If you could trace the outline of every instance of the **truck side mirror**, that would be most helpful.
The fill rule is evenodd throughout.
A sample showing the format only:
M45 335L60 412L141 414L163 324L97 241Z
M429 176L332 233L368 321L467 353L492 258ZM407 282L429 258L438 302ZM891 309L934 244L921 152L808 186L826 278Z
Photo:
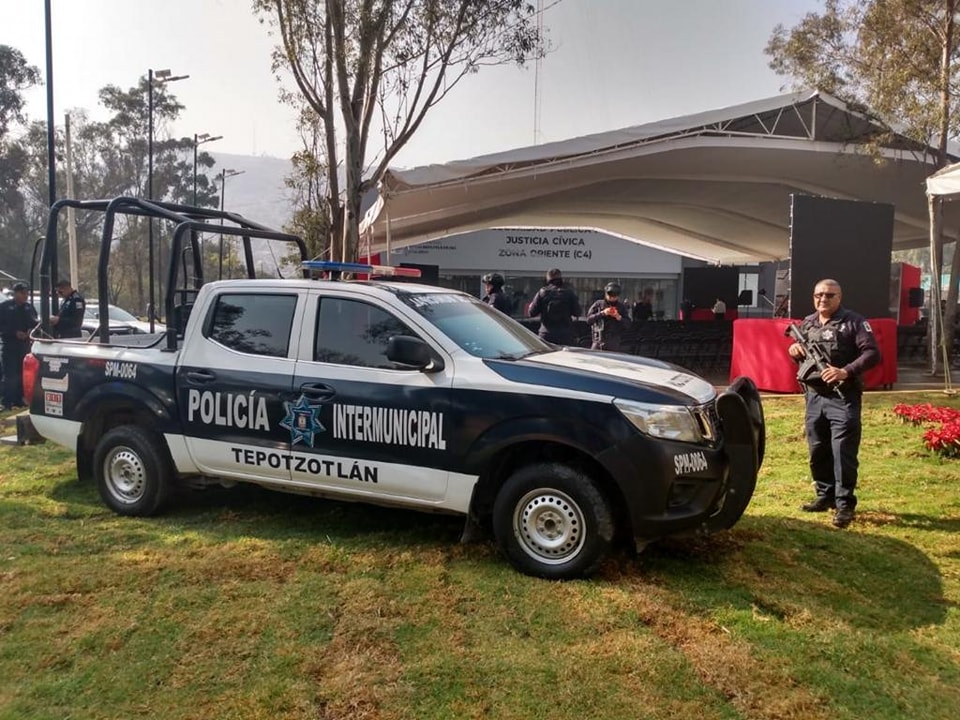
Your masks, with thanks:
M426 372L436 372L444 369L444 363L432 350L428 344L419 338L408 336L391 336L388 341L386 355L388 360Z

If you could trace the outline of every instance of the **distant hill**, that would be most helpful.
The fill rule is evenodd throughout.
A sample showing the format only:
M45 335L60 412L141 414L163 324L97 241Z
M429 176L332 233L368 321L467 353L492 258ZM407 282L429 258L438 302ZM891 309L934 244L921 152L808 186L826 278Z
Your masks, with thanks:
M284 180L291 170L291 164L289 160L272 157L216 153L210 152L217 162L213 169L219 174L223 169L243 171L243 174L226 178L225 210L238 213L251 220L279 230L291 219L293 204L290 198L290 192L284 185Z
M284 181L293 168L289 160L272 157L219 153L210 153L217 162L213 169L218 175L223 169L243 171L243 174L226 178L225 210L238 213L249 219L279 230L291 219L293 212L292 191L285 187ZM361 201L361 215L376 200L378 193L374 188ZM341 184L344 179L341 175Z

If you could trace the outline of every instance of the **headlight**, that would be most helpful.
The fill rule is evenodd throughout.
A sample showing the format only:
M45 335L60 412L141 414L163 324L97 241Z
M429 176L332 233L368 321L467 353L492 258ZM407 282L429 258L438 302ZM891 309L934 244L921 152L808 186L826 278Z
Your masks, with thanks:
M695 419L685 407L659 405L616 399L613 404L638 430L653 437L693 443L702 441L701 433Z

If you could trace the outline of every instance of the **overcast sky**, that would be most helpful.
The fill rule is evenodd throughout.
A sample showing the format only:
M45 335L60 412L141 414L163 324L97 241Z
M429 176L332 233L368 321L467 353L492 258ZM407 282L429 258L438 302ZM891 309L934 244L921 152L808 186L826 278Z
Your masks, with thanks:
M763 50L776 23L792 26L806 13L823 5L816 0L564 0L548 10L544 19L554 51L542 61L538 82L534 68L488 68L467 79L428 116L419 132L393 164L408 167L463 158L624 127L777 95L785 83L768 69ZM84 108L102 118L96 91L108 83L130 88L150 69L168 69L191 77L170 87L186 109L171 130L181 137L205 132L225 138L207 147L213 152L287 157L299 148L290 110L279 103L269 55L274 41L250 10L251 0L52 0L55 113L59 125L67 109ZM31 63L45 71L44 0L0 0L0 42L20 49ZM28 112L35 119L46 118L45 90L30 92ZM540 135L534 136L535 86L540 88Z

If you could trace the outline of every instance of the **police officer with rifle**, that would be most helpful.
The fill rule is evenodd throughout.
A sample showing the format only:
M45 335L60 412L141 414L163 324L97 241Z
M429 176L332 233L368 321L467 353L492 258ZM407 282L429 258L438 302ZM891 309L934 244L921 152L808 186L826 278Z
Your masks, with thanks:
M788 347L789 356L799 363L798 379L804 388L806 404L805 429L810 455L810 467L817 494L815 499L801 506L806 512L822 512L836 507L833 523L837 528L845 528L853 521L857 500L855 494L858 472L858 456L861 434L862 373L881 362L880 353L869 323L860 315L841 306L842 290L837 280L823 279L816 284L813 297L815 312L805 318L799 326L792 325L786 332L796 341Z

